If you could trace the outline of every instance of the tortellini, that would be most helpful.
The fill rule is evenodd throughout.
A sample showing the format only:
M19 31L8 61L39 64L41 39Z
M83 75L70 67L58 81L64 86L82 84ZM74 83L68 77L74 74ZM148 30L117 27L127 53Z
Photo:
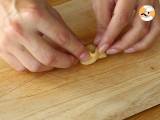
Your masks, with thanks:
M81 64L85 65L89 65L95 63L97 60L102 59L107 57L107 54L105 53L100 53L96 47L97 46L95 46L91 44L86 46L88 47L87 48L89 52L90 56L89 60L85 61L86 62L81 61Z

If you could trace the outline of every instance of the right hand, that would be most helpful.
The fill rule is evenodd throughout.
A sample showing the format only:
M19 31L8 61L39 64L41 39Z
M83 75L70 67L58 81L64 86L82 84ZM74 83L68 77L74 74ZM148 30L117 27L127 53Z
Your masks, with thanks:
M45 0L15 0L16 3L13 2L14 0L0 0L0 54L1 58L5 60L11 66L18 71L23 71L28 70L32 72L39 72L46 71L50 70L54 68L67 68L73 65L77 62L77 58L83 61L88 58L88 53L85 48L75 35L71 31L66 25L58 13L50 6L48 4Z
M133 53L145 50L151 47L152 45L157 39L160 35L160 9L159 0L92 0L93 4L93 6L97 21L97 34L95 40L95 44L97 45L100 52L106 52L106 53L111 55L116 54L121 52L128 53ZM140 17L138 12L140 8L145 5L150 5L154 7L155 9L156 14L155 18L151 21L149 22L143 21ZM150 14L152 13L147 13Z

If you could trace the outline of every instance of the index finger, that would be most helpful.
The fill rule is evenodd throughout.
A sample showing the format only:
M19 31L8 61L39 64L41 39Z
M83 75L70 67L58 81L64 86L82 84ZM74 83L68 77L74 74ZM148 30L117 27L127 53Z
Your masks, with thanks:
M68 27L66 27L68 26L63 23L65 22L61 23L61 20L59 20L53 17L53 15L52 15L48 12L47 11L44 18L43 18L38 26L39 31L46 35L47 36L53 41L60 46L65 49L70 53L75 56L81 60L87 60L89 55L87 51L84 46L76 36Z
M110 46L114 41L120 34L122 31L127 25L131 16L133 15L134 10L136 6L137 0L120 0L118 1L117 1L113 16L110 23L109 24L109 25L106 32L105 33L98 47L101 52L105 52Z

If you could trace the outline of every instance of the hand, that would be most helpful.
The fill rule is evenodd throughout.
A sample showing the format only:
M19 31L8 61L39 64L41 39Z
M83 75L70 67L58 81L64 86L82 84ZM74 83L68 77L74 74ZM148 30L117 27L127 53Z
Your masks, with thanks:
M105 52L108 54L115 54L120 52L131 53L144 50L150 47L153 42L155 41L158 36L160 36L160 6L158 2L158 0L92 0L93 4L93 6L97 20L97 34L95 40L95 44L97 44L100 52ZM142 21L138 13L139 9L144 5L152 5L156 10L156 17L153 21L149 22Z
M66 25L58 13L54 9L49 6L45 0L0 0L0 56L9 64L16 70L21 71L28 70L32 72L39 72L46 71L50 70L54 68L67 68L73 65L77 62L77 58L82 60L89 56L85 48L75 35L71 31Z

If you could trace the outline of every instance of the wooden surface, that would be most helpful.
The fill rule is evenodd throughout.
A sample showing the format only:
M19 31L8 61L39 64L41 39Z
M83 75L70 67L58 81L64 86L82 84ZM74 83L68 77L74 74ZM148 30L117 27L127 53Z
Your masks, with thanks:
M159 104L160 102L160 45L159 47L160 41L157 41L152 49L145 52L129 55L120 54L115 56L110 56L109 58L100 61L93 65L87 66L78 65L72 68L65 70L57 70L47 73L32 74L30 73L18 73L9 68L4 62L0 61L0 120L72 120L119 120L123 119ZM67 23L84 42L85 43L89 42L94 37L95 31L95 20L91 11L90 0L57 0L57 2L53 0L57 9L62 15Z
M160 120L160 105L159 105L155 107L150 109L138 114L131 117L125 120Z

